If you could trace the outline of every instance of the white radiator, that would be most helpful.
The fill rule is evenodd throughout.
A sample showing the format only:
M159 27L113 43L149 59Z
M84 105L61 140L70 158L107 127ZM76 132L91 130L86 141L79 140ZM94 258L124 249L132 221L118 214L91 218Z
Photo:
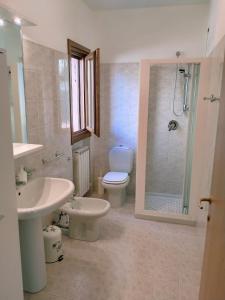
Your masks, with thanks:
M80 148L73 151L73 172L74 176L75 192L77 196L81 196L85 195L88 191L90 187L90 161L89 148L90 147L87 146Z

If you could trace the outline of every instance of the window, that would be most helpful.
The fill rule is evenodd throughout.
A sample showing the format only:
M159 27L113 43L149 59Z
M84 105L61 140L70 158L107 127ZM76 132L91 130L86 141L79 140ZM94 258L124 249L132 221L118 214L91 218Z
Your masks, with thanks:
M100 72L99 68L100 60L100 50L98 49L92 52L85 47L68 39L69 72L70 80L70 97L71 119L71 142L72 144L91 135L92 133L100 137Z

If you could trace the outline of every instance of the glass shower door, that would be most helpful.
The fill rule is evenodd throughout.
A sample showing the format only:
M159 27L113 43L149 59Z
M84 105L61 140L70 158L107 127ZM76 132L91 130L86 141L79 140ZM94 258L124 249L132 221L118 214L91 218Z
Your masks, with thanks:
M190 195L191 183L192 165L193 157L193 152L195 135L195 131L197 111L197 98L198 94L199 78L200 66L196 64L195 63L193 70L193 77L191 93L190 102L190 107L189 124L187 141L186 152L186 157L185 178L184 185L183 198L183 202L182 213L184 214L188 214L189 210Z

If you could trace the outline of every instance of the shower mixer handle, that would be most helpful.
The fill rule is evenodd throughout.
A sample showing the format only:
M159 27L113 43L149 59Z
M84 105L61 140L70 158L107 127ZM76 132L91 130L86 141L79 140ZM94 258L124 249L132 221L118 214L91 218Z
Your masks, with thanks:
M221 99L216 97L215 97L213 93L210 97L204 97L203 100L208 100L212 103L213 102L218 101Z
M174 120L171 120L168 125L168 129L169 131L174 130L176 130L178 126L178 122Z

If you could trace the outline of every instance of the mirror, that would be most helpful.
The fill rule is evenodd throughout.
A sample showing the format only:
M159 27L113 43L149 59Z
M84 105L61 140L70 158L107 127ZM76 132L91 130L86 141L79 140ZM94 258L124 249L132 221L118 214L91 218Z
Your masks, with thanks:
M12 138L12 142L21 143L27 143L27 136L26 113L25 100L24 81L23 58L22 43L21 30L20 26L15 24L11 15L6 9L0 7L0 48L6 51L8 69L9 71L9 86L10 104L11 118Z

